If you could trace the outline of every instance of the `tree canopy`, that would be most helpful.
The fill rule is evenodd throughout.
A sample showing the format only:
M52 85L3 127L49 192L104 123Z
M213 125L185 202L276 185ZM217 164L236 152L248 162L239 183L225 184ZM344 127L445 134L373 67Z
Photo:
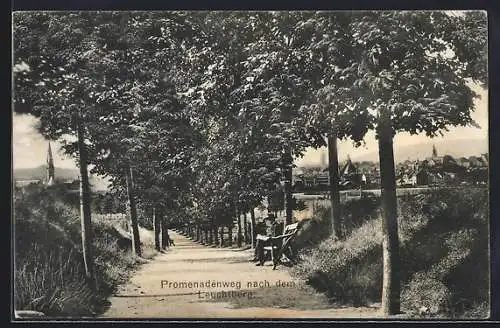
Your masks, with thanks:
M287 211L293 204L290 185L293 159L302 156L306 148L326 146L325 137L351 140L359 147L368 131L375 130L381 146L380 153L390 157L381 170L384 189L393 189L392 137L400 131L436 137L450 126L476 125L471 116L475 94L469 86L472 81L487 87L487 23L485 12L453 13L442 11L268 12L18 12L13 15L14 43L14 110L40 118L39 130L46 138L65 140L64 151L76 157L80 146L75 138L82 128L88 163L93 165L93 172L111 177L114 190L123 193L127 188L127 170L131 169L136 197L140 206L160 208L173 213L177 220L210 225L226 225L232 222L236 209L246 212L259 205L265 197L280 198L285 194ZM387 209L395 204L387 202Z

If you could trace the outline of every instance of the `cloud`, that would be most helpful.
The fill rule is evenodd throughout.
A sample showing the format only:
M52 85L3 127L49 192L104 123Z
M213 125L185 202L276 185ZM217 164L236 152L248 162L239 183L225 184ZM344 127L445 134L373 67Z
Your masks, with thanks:
M47 154L47 150L49 141L44 138L35 128L38 123L38 119L31 115L25 114L18 114L14 113L12 124L13 128L12 135L12 144L13 168L32 168L45 164ZM55 141L51 141L51 147L53 152L54 162L56 167L69 168L77 168L73 159L62 153L61 148L61 143Z

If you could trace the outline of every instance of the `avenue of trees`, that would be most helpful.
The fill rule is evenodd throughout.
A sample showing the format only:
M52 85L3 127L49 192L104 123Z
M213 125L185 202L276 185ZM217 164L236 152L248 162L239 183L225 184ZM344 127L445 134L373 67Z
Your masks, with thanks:
M332 209L332 234L341 239L337 140L350 140L360 146L367 131L375 130L379 147L384 224L383 257L384 272L382 306L386 315L399 313L399 265L393 139L397 132L424 133L431 137L446 131L448 126L475 124L471 118L475 93L468 87L471 82L487 84L487 20L484 12L453 14L442 12L360 12L35 12L17 13L13 16L14 64L14 110L20 113L30 113L40 119L39 131L48 139L66 139L64 150L75 158L80 168L82 237L87 277L92 280L92 251L90 192L88 185L88 164L95 173L109 176L115 192L127 198L135 254L141 254L137 222L137 207L153 212L156 232L168 217L195 229L197 238L222 242L223 231L249 212L254 223L253 209L266 198L282 195L287 223L291 223L294 201L291 189L293 159L302 156L307 147L328 146ZM237 242L241 243L242 228L239 223Z

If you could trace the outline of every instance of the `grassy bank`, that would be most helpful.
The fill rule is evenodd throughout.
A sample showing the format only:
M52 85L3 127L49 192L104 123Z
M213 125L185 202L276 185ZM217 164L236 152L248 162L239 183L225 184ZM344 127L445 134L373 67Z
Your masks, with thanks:
M402 274L402 290L401 294L402 310L415 317L484 318L488 316L489 288L489 244L488 193L486 189L469 189L460 190L439 190L423 195L409 195L398 199L400 251ZM364 306L380 302L382 279L382 254L381 250L382 230L378 199L373 198L352 201L343 208L345 240L337 242L328 236L315 245L302 242L300 254L300 264L292 268L292 274L304 279L318 291L323 292L333 303L360 306ZM308 225L305 235L326 230L329 223L327 210L323 209Z
M119 235L107 221L93 222L93 247L95 286L89 285L86 281L81 245L80 224L78 212L66 205L58 195L42 189L33 189L21 194L17 192L15 200L14 222L15 252L14 293L16 310L31 310L43 312L46 316L86 317L101 313L107 306L107 299L114 291L118 284L125 282L139 263L144 262L144 259L134 258L130 251L120 249L117 242ZM143 245L145 257L152 257L155 253L149 245Z
M240 290L237 292L245 296L237 297L232 297L224 295L214 295L205 302L225 302L230 303L232 308L247 308L251 307L272 308L283 308L301 310L318 310L327 309L331 307L326 296L317 292L311 287L302 285L292 288L272 287L253 289Z

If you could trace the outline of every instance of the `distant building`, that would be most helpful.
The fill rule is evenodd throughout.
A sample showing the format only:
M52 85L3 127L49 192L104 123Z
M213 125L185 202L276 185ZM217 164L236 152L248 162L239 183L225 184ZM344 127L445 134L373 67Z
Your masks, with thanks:
M439 156L436 147L433 146L431 155L421 162L417 160L413 163L406 161L398 164L396 168L397 184L401 186L443 185L449 186L467 183L476 184L483 184L487 183L488 177L488 154L481 154L481 156L460 157L456 159L449 155Z
M39 179L15 180L15 186L23 188L32 185L39 185L37 184L48 186L54 186L57 182L55 178L55 169L52 151L50 142L49 141L47 152L45 173L45 177Z
M351 160L349 156L348 157L340 172L340 183L344 188L355 187L359 187L362 181L362 174L361 174L356 166Z
M326 154L327 153L323 152L321 154L321 162L320 164L322 168L327 168L328 166L327 160L326 158Z
M397 185L404 187L409 186L428 185L432 180L433 182L434 176L426 168L419 165L419 163L414 163L413 165L405 167L397 176Z
M481 154L481 158L483 162L487 165L489 164L489 158L488 153L483 153L485 154Z
M360 186L371 187L376 187L379 185L380 175L378 167L378 164L367 161L355 163L348 156L347 160L339 164L339 184L342 189L359 188ZM296 190L304 191L311 190L328 190L330 183L329 169L327 167L323 169L318 166L316 167L312 167L296 169L294 172L294 178Z
M457 159L457 164L467 169L468 168L469 168L471 164L470 163L468 159L464 157L461 157Z
M330 182L330 178L328 168L326 168L321 172L320 172L316 178L316 184L318 185L325 186L329 186Z
M397 185L402 186L413 186L417 185L417 175L415 171L411 170L406 170L408 171L403 171L397 178Z
M15 185L16 187L20 187L22 188L31 185L41 184L42 182L42 181L38 179L34 179L32 180L15 180Z

